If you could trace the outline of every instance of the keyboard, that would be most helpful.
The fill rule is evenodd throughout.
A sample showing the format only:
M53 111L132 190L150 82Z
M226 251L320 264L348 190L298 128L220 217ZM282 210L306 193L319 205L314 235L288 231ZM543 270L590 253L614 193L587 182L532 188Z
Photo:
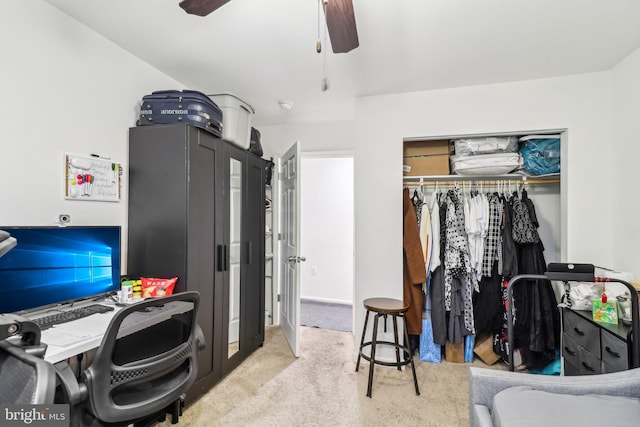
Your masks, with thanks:
M105 313L115 310L113 307L97 304L94 304L85 306L65 311L56 312L52 314L37 318L31 320L39 326L41 330L46 329L55 325L72 321L90 316L94 314Z

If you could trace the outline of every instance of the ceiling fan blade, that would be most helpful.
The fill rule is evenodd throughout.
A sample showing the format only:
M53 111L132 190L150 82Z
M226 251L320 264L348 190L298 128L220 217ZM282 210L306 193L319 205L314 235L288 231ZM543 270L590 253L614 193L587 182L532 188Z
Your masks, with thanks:
M231 0L181 0L178 5L185 10L188 14L192 14L200 16L206 16L225 4Z
M325 16L329 35L334 53L346 53L358 47L359 43L352 0L328 0L324 5Z

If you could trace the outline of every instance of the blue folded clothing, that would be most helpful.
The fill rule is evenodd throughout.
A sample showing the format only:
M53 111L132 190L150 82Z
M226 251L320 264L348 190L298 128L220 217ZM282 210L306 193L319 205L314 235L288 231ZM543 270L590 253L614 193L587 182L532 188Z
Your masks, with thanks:
M441 359L441 346L433 342L433 331L431 319L422 319L422 332L420 336L420 360L425 362L440 363Z

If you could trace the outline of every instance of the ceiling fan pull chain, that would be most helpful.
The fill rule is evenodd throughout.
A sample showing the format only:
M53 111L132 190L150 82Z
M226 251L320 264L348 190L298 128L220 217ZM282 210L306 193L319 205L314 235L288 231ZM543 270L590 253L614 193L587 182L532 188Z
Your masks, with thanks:
M328 74L327 54L327 50L325 48L323 56L323 72L324 78L323 76L321 87L322 91L326 91L330 88ZM324 40L325 46L326 46L328 34L326 27L325 26L324 33Z
M318 27L318 32L316 45L316 49L317 53L321 53L322 49L322 43L320 37L321 16L321 10L320 12L321 5L321 1L323 0L318 0L318 23L317 21Z

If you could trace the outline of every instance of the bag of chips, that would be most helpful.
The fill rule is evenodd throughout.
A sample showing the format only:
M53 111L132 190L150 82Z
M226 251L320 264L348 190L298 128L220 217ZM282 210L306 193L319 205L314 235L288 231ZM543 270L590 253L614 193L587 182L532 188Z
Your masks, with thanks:
M165 296L172 295L177 279L177 277L172 278L168 279L156 278L149 278L141 277L142 287L142 298L146 298L160 296Z

